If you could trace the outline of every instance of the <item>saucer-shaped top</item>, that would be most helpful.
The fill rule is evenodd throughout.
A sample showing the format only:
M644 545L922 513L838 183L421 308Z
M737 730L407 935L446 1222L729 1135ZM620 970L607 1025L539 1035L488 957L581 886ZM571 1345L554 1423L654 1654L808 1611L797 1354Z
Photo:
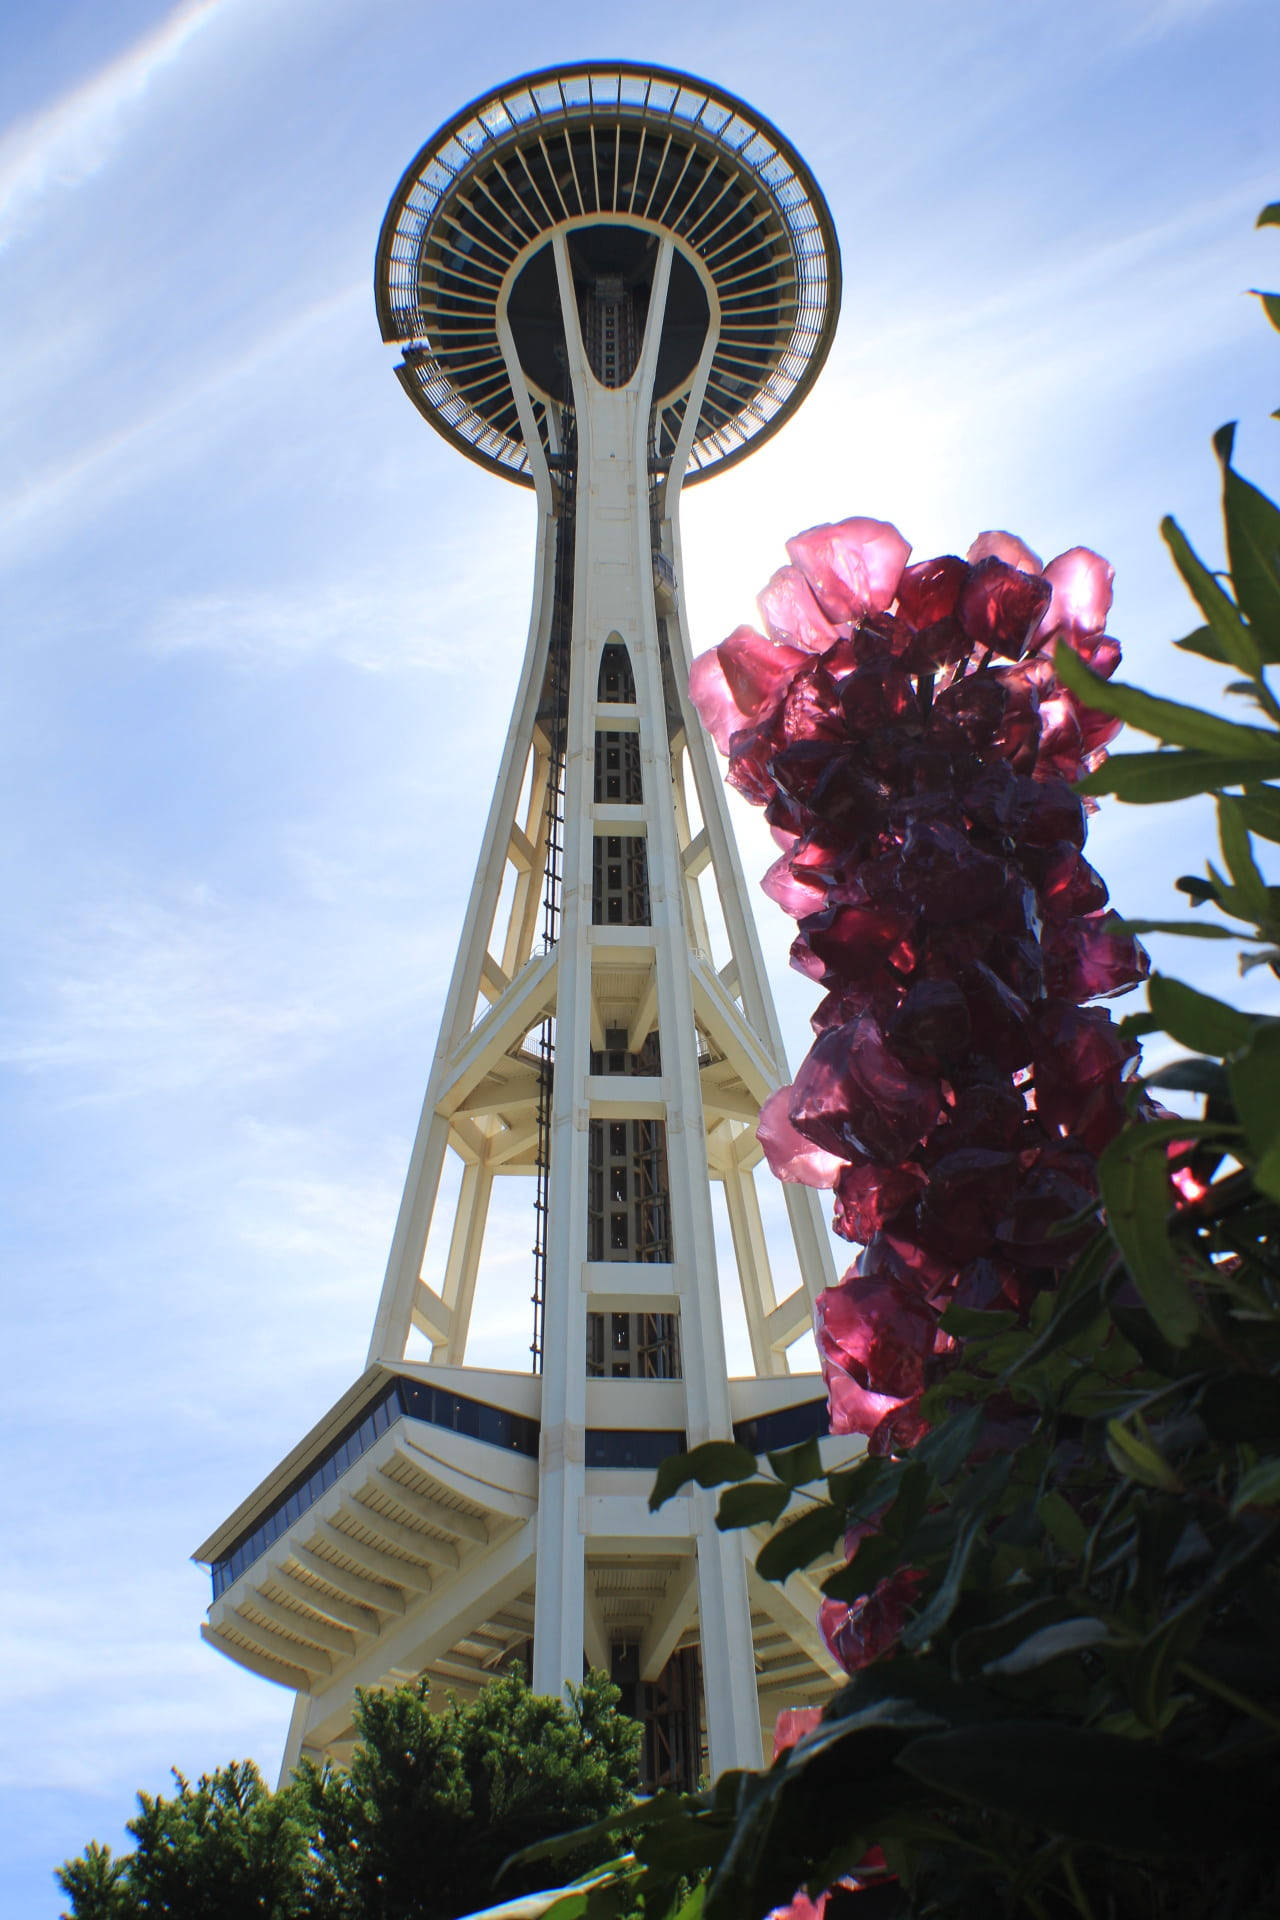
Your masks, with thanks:
M380 236L374 277L382 337L405 347L398 375L416 405L443 435L473 458L523 484L530 484L528 459L496 327L502 304L524 333L517 340L539 413L560 403L551 380L540 381L523 341L560 322L553 278L536 258L555 230L566 230L579 255L596 254L607 230L629 229L632 246L666 233L678 243L667 321L687 332L708 291L719 307L719 334L694 434L687 479L697 480L745 455L800 403L826 358L839 308L840 258L827 203L802 158L771 124L734 96L680 72L623 63L590 63L525 75L463 109L416 155L392 198ZM697 355L675 350L665 392L660 363L656 457L669 458L680 432Z

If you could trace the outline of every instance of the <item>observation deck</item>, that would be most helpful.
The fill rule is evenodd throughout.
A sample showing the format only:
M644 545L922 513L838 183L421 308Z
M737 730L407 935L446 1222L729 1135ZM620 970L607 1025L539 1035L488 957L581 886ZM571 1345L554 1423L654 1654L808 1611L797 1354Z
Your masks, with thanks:
M567 230L574 277L585 316L600 333L592 357L610 385L628 378L628 332L642 331L648 274L659 236L676 243L655 391L653 458L660 468L676 448L708 330L716 342L692 442L686 485L734 463L778 428L805 397L829 351L840 301L840 257L827 203L802 158L773 125L735 96L678 71L624 63L586 64L528 74L465 107L424 146L401 178L381 229L374 277L382 337L405 348L397 374L414 404L445 438L478 462L527 487L533 478L502 344L507 327L531 391L540 434L555 443L554 420L570 400L550 235Z

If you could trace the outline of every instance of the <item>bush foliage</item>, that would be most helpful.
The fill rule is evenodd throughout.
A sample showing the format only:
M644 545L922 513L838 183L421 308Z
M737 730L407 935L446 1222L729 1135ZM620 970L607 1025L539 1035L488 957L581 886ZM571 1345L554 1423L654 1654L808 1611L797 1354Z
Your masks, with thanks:
M304 1766L291 1783L273 1794L250 1762L235 1762L191 1786L179 1775L171 1798L139 1796L139 1815L128 1825L136 1849L118 1858L96 1843L58 1870L57 1879L70 1900L69 1920L249 1920L451 1920L544 1883L535 1869L515 1867L495 1895L494 1882L507 1856L552 1833L592 1823L630 1804L636 1786L640 1728L618 1712L619 1691L600 1673L590 1674L568 1702L535 1695L517 1668L487 1685L474 1702L429 1711L427 1683L356 1694L357 1745L350 1768ZM584 1870L613 1849L590 1841L574 1852L572 1871Z
M824 1470L816 1442L759 1461L718 1442L665 1464L652 1497L657 1505L690 1480L721 1487L721 1527L772 1526L756 1565L771 1580L853 1549L823 1583L828 1597L851 1603L893 1577L911 1574L901 1633L848 1680L814 1729L764 1771L727 1773L704 1795L658 1798L627 1818L637 1835L611 1886L572 1896L556 1914L606 1915L651 1889L654 1914L675 1871L703 1876L681 1920L757 1920L807 1886L833 1920L1029 1915L1035 1920L1259 1920L1280 1910L1280 1849L1274 1816L1280 1766L1280 1022L1156 973L1129 1034L1163 1032L1185 1053L1135 1087L1133 1120L1100 1152L1093 1235L1059 1282L1020 1309L950 1306L941 1320L958 1353L919 1401L924 1437ZM1222 865L1179 882L1193 916L1127 927L1242 942L1241 973L1280 972L1280 891L1262 877L1254 841L1280 842L1280 709L1267 675L1280 661L1280 509L1233 469L1231 429L1218 433L1229 574L1209 570L1171 519L1162 531L1204 622L1177 646L1228 667L1239 719L1105 680L1062 644L1053 670L1082 705L1151 734L1159 749L1118 755L1080 781L1078 790L1144 805L1203 793L1216 801ZM1196 1116L1151 1118L1150 1088L1192 1095ZM1018 1412L1019 1444L1000 1442L1008 1408ZM1280 327L1280 296L1265 295L1267 316Z

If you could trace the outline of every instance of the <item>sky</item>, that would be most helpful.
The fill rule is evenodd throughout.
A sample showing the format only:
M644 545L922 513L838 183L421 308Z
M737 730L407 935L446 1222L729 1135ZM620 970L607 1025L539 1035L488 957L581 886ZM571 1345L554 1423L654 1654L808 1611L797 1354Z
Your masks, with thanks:
M0 1920L52 1920L63 1905L50 1870L93 1837L119 1845L137 1791L250 1754L275 1779L290 1701L198 1640L209 1587L189 1554L350 1383L362 1363L528 621L533 498L467 462L430 431L401 393L374 320L370 269L384 206L413 153L456 108L516 74L561 60L629 58L685 68L746 97L802 150L830 201L844 259L844 313L826 371L795 421L749 460L690 494L683 513L687 603L696 651L744 621L791 532L857 512L895 521L924 558L1006 526L1046 556L1085 543L1113 561L1125 678L1217 702L1217 677L1167 646L1196 623L1157 532L1171 510L1213 564L1222 564L1212 430L1238 418L1238 465L1265 486L1280 486L1280 353L1246 289L1280 284L1280 236L1252 224L1280 187L1275 95L1280 19L1274 0L809 0L804 6L687 4L446 7L407 0L13 1L0 28L0 668L7 736L0 760L0 1002L4 1567L0 1580ZM1108 808L1093 823L1091 856L1130 915L1176 912L1171 880L1210 852L1200 813ZM757 895L758 918L794 1064L803 1051L812 987L785 970L790 923ZM1161 964L1214 990L1234 991L1230 956L1164 943ZM489 1363L522 1365L524 1307L486 1323ZM770 859L760 824L737 810L748 873Z

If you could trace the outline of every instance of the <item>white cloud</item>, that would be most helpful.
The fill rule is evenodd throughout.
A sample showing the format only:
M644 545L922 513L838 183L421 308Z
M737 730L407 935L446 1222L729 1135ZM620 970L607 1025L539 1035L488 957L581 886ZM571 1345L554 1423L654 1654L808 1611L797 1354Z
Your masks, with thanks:
M184 0L153 30L54 104L18 122L0 141L0 249L20 232L50 194L74 188L101 170L124 138L154 81L181 58L193 41L230 0Z
M328 325L346 323L368 296L364 285L351 285L317 301L284 322L267 329L244 350L229 357L203 380L185 380L147 413L90 444L69 458L49 465L0 502L0 565L6 553L29 556L33 534L39 531L57 542L74 538L76 522L71 507L78 497L87 497L96 515L116 496L135 488L152 489L173 463L208 467L213 437L237 425L236 403L249 403L255 381L281 354L298 352L306 336Z

